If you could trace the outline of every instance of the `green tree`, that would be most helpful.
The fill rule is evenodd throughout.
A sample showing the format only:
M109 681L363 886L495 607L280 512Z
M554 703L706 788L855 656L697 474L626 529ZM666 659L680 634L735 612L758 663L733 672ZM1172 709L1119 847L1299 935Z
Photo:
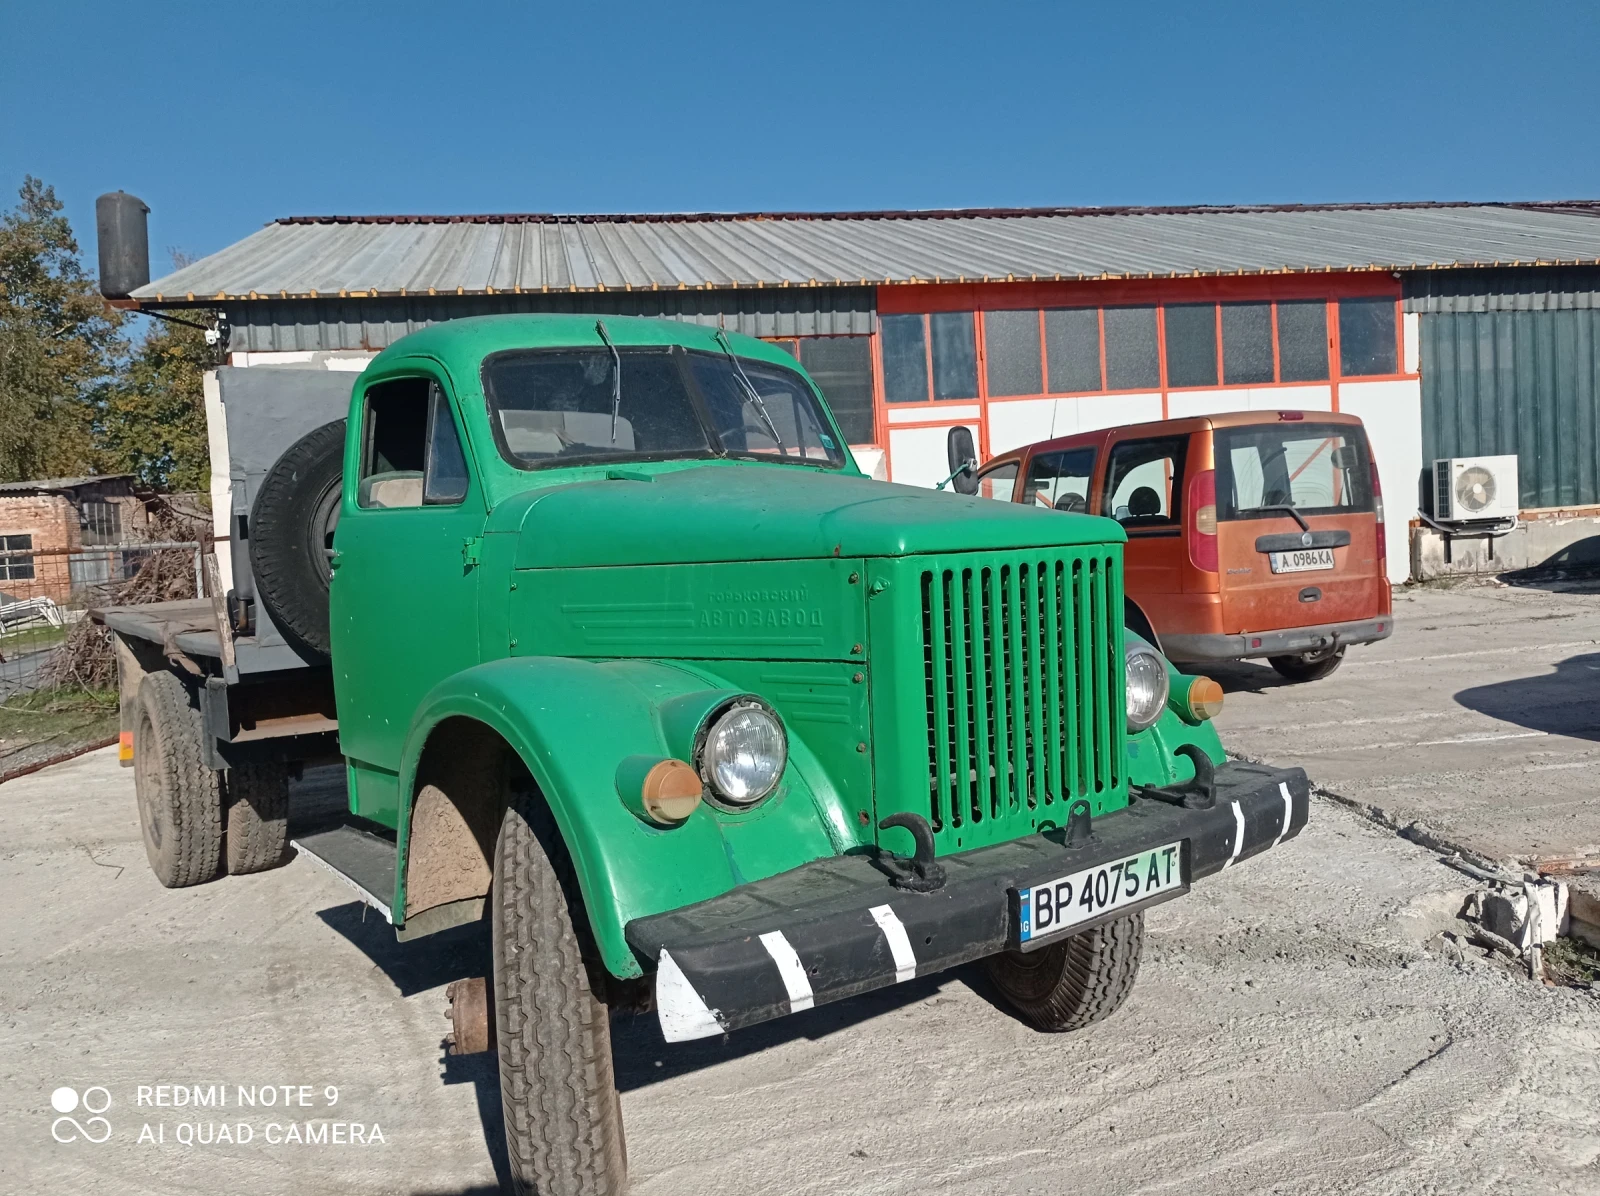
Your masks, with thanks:
M203 373L216 364L216 351L206 343L203 328L163 321L132 352L100 395L95 430L97 461L106 471L134 473L145 486L172 491L206 491L209 487L209 457L202 384ZM212 323L211 312L185 310L180 317L199 325Z
M82 267L77 243L51 186L27 175L20 189L18 205L0 217L0 480L19 480L88 472L96 460L93 438L95 391L104 384L125 346L120 335L121 315L106 305Z

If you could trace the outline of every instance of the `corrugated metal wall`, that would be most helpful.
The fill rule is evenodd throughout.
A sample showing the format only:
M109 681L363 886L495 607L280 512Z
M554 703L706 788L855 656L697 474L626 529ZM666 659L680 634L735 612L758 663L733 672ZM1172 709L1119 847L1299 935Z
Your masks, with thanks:
M1525 508L1600 504L1600 388L1600 306L1591 309L1511 310L1423 313L1419 322L1424 461L1442 457L1516 453L1521 505Z
M361 299L263 300L224 305L231 325L229 348L236 351L380 350L410 332L445 319L513 312L591 313L673 318L728 328L759 337L868 334L874 330L875 287L810 288L695 291L573 293Z
M1525 508L1600 505L1600 269L1586 268L1523 268L1415 272L1404 278L1404 309L1419 313L1423 461L1444 457L1516 453L1521 505Z

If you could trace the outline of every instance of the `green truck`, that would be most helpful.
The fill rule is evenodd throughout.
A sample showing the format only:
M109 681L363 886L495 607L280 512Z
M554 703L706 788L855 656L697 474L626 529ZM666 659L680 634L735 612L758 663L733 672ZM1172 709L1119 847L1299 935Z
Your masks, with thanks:
M311 665L248 698L228 669L229 616L161 626L161 612L106 612L116 632L141 818L151 865L168 886L275 865L285 859L287 773L319 752L336 751L348 775L349 822L296 840L294 847L334 870L409 939L482 918L491 923L487 981L453 986L457 1049L497 1049L511 1170L520 1187L544 1193L620 1192L627 1160L611 1064L610 1013L653 1009L668 1042L712 1036L979 960L1022 1019L1043 1031L1071 1030L1111 1013L1131 991L1141 955L1144 909L1298 833L1309 815L1305 773L1226 760L1210 721L1222 702L1215 682L1181 675L1124 625L1123 530L1112 521L876 482L860 475L818 389L778 346L692 324L615 317L527 315L460 319L411 334L379 355L355 382L347 421L312 431L272 516L308 527L300 600L282 600L280 560L256 566Z

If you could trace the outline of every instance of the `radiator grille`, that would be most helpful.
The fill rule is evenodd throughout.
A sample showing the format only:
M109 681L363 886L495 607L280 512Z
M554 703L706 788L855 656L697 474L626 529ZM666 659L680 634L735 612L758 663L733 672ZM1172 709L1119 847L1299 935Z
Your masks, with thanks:
M1063 825L1070 801L1107 794L1120 786L1124 737L1121 664L1115 631L1121 620L1120 578L1115 557L1031 555L1021 559L985 559L924 570L921 575L922 640L926 712L930 820L944 847L969 846L1024 835L1044 822Z

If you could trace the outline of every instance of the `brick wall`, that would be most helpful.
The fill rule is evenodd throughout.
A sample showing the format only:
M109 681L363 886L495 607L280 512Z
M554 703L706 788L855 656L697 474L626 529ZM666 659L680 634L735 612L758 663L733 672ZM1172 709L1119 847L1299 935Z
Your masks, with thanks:
M71 590L67 553L79 548L79 525L75 508L68 498L59 494L0 496L0 535L32 535L32 550L38 553L58 552L63 555L34 557L34 579L9 579L6 569L0 567L0 591L18 600L44 595L61 602L69 599ZM0 559L0 565L15 561L15 557Z

